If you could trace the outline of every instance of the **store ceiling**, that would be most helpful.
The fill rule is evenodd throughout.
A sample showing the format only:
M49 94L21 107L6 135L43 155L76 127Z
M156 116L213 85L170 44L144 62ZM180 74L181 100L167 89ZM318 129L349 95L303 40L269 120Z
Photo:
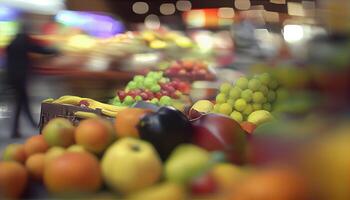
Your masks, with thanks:
M109 12L115 14L119 16L128 22L142 22L148 14L162 15L159 9L161 4L166 3L176 3L178 0L102 0L89 0L87 4L87 0L68 0L66 1L68 9L74 10L93 11L98 11ZM288 6L291 3L296 3L302 5L309 2L314 2L313 5L317 5L317 0L250 0L251 8L254 9L262 9L266 11L275 12L282 14L288 14L289 11ZM234 6L236 1L243 1L241 0L191 0L192 5L192 9L212 8L229 7L239 10ZM132 5L139 1L146 2L149 6L149 11L145 14L137 14L132 11ZM180 14L177 11L176 14ZM242 0L247 1L249 0Z

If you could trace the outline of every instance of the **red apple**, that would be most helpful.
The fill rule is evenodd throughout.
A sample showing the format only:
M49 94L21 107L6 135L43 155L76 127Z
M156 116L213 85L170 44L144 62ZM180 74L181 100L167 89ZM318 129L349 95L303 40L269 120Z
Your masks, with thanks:
M191 181L190 186L191 193L197 195L210 194L215 192L217 188L217 185L214 178L211 174L207 174L200 176Z
M247 141L247 137L245 131L241 128L240 124L228 117L219 114L209 113L198 118L192 121L193 129L194 129L193 136L193 143L209 151L221 151L225 152L227 159L232 162L236 164L243 164L245 157L245 152Z
M244 130L249 134L253 134L253 133L257 126L254 124L250 122L244 121L246 122L242 122L241 125L242 129Z

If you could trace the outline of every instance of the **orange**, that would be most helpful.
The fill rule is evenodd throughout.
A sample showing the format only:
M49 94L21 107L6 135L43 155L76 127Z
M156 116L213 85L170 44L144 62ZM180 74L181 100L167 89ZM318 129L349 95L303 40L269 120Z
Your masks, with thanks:
M24 145L24 150L26 154L29 158L29 156L37 153L45 153L49 148L49 146L42 135L37 135L33 136L28 139L27 140Z
M96 192L100 188L102 184L101 171L99 163L95 156L89 153L83 152L67 152L46 164L44 171L44 183L47 189L51 192L57 194Z
M109 122L99 118L94 118L92 119L88 119L81 122L78 126L75 131L75 139L77 144L82 146L87 150L93 153L100 153L104 151L108 146L108 145L112 143L115 137L113 129L113 127Z
M28 179L28 177L26 169L22 165L17 162L11 161L3 161L5 162L0 162L0 199L15 199L20 197L24 191L27 185Z
M24 149L24 145L20 144L9 144L4 151L3 156L3 160L8 161L16 161L20 163L24 164L24 163L26 159L26 155Z
M138 128L137 130L137 125L142 117L148 113L152 112L151 111L146 109L136 108L128 108L118 112L115 122L115 127L116 133L118 137L139 137Z
M27 171L28 169L29 174L33 179L38 180L42 180L45 163L45 154L43 153L39 153L37 154L31 155L27 160L25 164Z

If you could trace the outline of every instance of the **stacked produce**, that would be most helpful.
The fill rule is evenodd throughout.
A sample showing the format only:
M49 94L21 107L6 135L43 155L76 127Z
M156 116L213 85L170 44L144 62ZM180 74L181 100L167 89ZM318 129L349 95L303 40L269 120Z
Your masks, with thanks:
M246 77L240 77L234 84L228 83L223 83L220 88L220 93L216 97L216 103L214 107L215 112L230 116L233 119L239 122L246 121L246 120L251 121L251 120L257 112L262 113L269 115L269 112L273 110L273 105L279 95L277 94L284 92L283 90L279 90L279 84L269 73L264 73L250 78Z
M168 77L173 78L177 78L183 80L193 81L200 80L213 80L215 79L215 75L208 69L208 65L206 63L199 61L184 60L180 60L172 63L170 65L166 70L165 68L165 75Z
M113 99L112 104L117 105L130 106L139 101L147 101L152 103L158 105L164 106L173 105L174 100L178 100L182 97L184 93L188 93L190 86L185 82L180 81L176 80L172 81L170 79L163 76L163 72L150 72L145 76L139 75L135 76L133 80L128 83L125 90L121 90L117 91L117 96Z

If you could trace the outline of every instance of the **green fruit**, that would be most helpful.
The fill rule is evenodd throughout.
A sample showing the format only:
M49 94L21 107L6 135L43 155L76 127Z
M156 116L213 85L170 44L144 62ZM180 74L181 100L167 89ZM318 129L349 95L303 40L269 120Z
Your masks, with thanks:
M236 106L234 106L237 111L243 111L246 107L247 104L245 100L243 99L238 99L237 101L236 99L235 105Z
M273 117L269 111L263 110L257 110L259 111L255 111L248 116L247 121L252 123L258 126L262 124L273 120Z
M143 100L141 96L135 96L135 101L142 101Z
M273 91L269 91L267 95L267 98L269 102L274 102L276 99L276 93Z
M229 83L223 83L220 88L220 92L223 93L228 94L231 88L231 84Z
M252 99L253 92L249 89L244 90L241 94L241 96L246 102L250 102Z
M128 83L127 88L132 90L137 88L137 86L136 82L132 81Z
M219 113L220 105L221 104L215 104L214 107L213 111L214 109L214 113L215 112Z
M243 114L246 115L248 115L252 113L253 112L253 108L252 105L249 104L248 103L243 111Z
M189 144L182 144L177 147L171 154L167 161L165 162L164 171L165 178L167 181L174 182L181 184L186 184L195 177L201 174L208 166L210 162L210 154L206 150L199 147L195 145Z
M134 81L138 83L143 83L144 79L144 76L138 75L134 77L133 81Z
M235 101L234 99L229 99L225 102L231 105L231 107L234 107Z
M248 88L248 79L244 77L240 77L236 82L236 86L243 90Z
M266 103L264 104L263 105L263 110L270 111L272 110L272 107L270 103Z
M248 88L253 91L258 91L261 86L261 82L257 79L254 78L252 79L248 82Z
M263 103L264 102L264 98L265 98L262 92L254 92L253 95L252 99L254 103Z
M160 91L161 89L161 88L158 84L153 86L152 86L150 90L155 93Z
M147 88L152 88L155 84L156 86L156 81L154 79L150 78L147 77L144 81L144 86Z
M161 106L162 105L167 106L171 105L172 101L172 99L168 96L162 96L159 102Z
M261 85L259 91L263 93L265 96L268 95L269 90L267 86L263 85Z
M238 87L235 87L231 89L229 93L229 97L234 100L238 99L241 95L242 90Z
M69 120L64 118L55 118L48 122L45 126L42 132L43 135L45 140L50 146L54 146L67 147L73 144L74 142L74 134L75 128Z
M219 113L227 115L231 115L230 114L232 111L232 107L231 105L227 103L223 103L223 105L222 103L219 109Z
M134 100L132 96L127 96L124 98L124 102L126 105L130 105L134 103Z
M254 111L259 110L263 109L262 108L262 104L261 104L256 103L252 104L252 107Z
M221 103L225 103L226 101L226 95L223 93L219 93L216 97L216 103L221 104Z
M160 101L156 98L153 98L151 101L152 104L158 104L159 102Z
M243 121L243 117L241 113L236 111L233 111L230 116L232 119L238 122L242 122Z
M266 73L264 73L260 75L259 74L258 78L262 84L267 85L270 83L271 79L271 78L270 74Z

